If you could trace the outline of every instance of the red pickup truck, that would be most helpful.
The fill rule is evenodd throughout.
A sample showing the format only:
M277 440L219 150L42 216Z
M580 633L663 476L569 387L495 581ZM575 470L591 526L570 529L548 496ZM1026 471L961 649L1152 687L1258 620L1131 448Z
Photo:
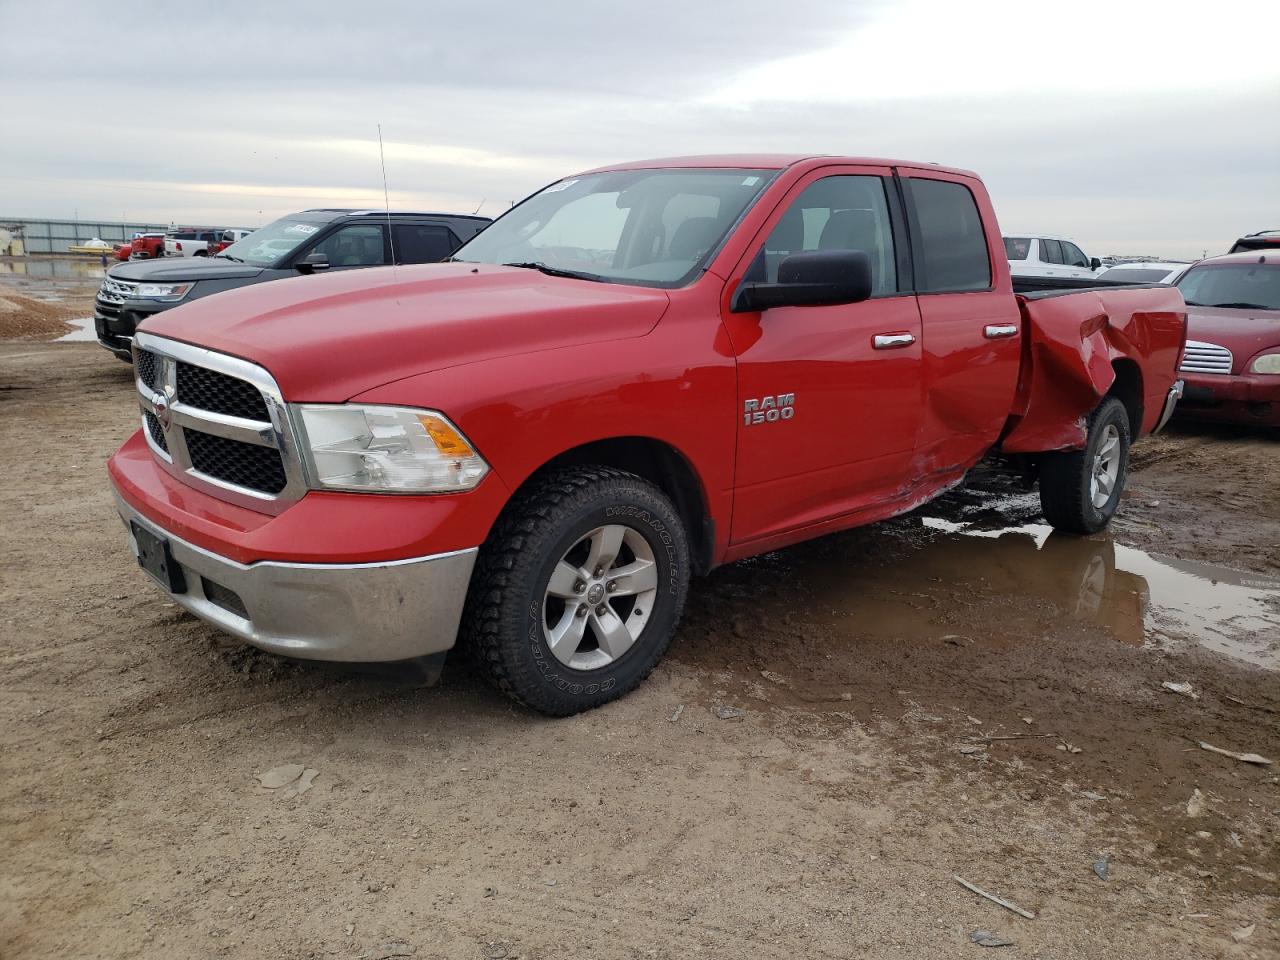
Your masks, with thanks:
M907 512L959 483L980 458L998 452L1038 478L1045 517L1060 530L1097 532L1118 509L1131 442L1163 425L1181 391L1175 374L1185 339L1185 304L1175 287L1103 287L1015 294L990 198L975 174L932 165L837 157L730 156L660 160L604 168L558 181L516 206L441 264L366 270L252 286L181 306L143 322L133 343L142 426L109 461L117 503L139 563L186 609L261 649L307 659L411 662L431 675L457 640L469 646L498 687L548 715L567 715L621 696L647 676L674 636L691 575L758 553Z

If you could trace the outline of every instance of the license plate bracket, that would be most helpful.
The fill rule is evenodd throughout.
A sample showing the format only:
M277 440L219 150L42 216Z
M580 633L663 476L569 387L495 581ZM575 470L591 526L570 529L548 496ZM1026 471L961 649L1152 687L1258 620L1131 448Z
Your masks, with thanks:
M137 559L140 566L170 593L179 594L186 592L187 586L182 568L174 559L168 542L165 538L158 536L136 522L131 522L131 528L137 548Z

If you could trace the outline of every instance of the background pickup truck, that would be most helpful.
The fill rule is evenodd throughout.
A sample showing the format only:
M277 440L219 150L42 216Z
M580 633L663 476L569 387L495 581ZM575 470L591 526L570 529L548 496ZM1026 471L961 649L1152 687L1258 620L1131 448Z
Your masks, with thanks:
M164 239L164 257L204 257L209 255L208 249L211 244L216 244L224 232L220 229L208 228L204 229L187 229L170 232Z
M178 604L250 643L287 656L342 661L409 661L431 674L461 638L501 690L548 715L572 714L622 695L646 677L673 638L692 574L816 536L902 514L958 484L979 459L998 452L1038 479L1045 517L1059 529L1085 534L1102 529L1119 506L1131 442L1158 428L1173 410L1187 315L1176 287L1122 287L1015 294L989 197L975 174L929 165L837 157L736 156L655 161L605 168L555 182L508 212L443 264L280 281L189 304L143 323L134 343L142 427L110 460L109 473L136 558Z

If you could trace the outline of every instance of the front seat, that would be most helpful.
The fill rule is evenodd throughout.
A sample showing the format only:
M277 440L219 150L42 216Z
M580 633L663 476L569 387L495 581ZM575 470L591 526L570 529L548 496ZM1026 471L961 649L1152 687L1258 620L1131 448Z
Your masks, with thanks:
M873 289L879 289L880 280L879 233L875 212L868 209L848 209L833 212L824 226L819 241L819 250L851 250L864 252L868 255L872 271Z
M695 261L708 250L719 240L720 224L716 217L694 217L685 220L678 226L673 235L668 248L667 259Z

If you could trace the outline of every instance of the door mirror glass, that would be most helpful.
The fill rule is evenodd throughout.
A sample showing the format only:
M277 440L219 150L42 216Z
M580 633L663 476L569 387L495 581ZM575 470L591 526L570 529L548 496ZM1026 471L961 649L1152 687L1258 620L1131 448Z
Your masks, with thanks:
M328 258L324 253L314 252L305 257L297 263L296 268L300 273L307 274L317 271L328 270L330 267L330 262Z
M850 250L819 250L792 254L779 262L776 282L760 282L744 281L735 293L731 308L732 312L752 312L787 306L814 306L848 304L868 300L872 294L873 282L870 259L865 252Z

